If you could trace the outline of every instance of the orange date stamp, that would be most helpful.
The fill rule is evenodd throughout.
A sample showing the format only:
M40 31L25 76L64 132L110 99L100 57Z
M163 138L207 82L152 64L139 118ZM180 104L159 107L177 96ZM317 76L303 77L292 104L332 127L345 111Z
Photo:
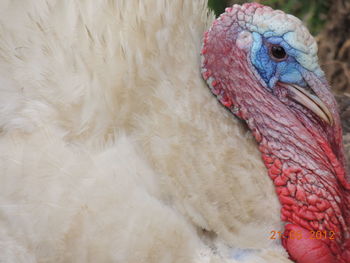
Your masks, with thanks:
M311 239L316 240L325 239L334 240L335 238L336 233L333 231L308 231L308 235L303 235L302 231L295 231L291 230L287 235L284 232L272 230L270 233L270 239L289 239L300 240Z

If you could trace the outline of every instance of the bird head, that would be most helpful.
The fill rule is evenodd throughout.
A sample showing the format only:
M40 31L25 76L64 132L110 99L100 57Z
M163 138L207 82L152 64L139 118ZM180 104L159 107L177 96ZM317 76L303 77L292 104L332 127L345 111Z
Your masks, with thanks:
M343 260L348 252L345 244L349 237L349 185L346 178L341 126L336 103L323 72L319 66L317 54L317 44L300 20L295 17L256 3L249 3L228 8L213 24L204 36L202 52L202 76L221 103L237 116L246 121L257 141L268 173L275 185L277 194L282 205L281 217L287 224L283 243L291 258L299 262L334 262L330 260ZM335 232L337 237L331 240L326 235L317 241L309 238L311 231L325 231L329 234ZM305 240L296 242L288 236L293 231L303 233Z

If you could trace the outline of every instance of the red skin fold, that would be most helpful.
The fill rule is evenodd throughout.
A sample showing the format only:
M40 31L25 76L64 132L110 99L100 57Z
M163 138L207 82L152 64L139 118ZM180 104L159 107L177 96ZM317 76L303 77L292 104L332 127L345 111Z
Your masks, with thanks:
M290 231L301 232L302 239L283 239L282 244L290 254L291 259L295 260L296 262L311 263L316 263L314 262L323 263L336 263L338 262L329 247L324 240L320 239L311 239L312 237L309 231L299 226L292 224L287 224L285 228L285 235L289 236Z
M331 263L336 262L345 263L350 262L350 243L349 239L350 211L350 186L346 178L344 154L340 121L335 100L324 77L317 76L312 72L308 72L304 77L308 84L329 109L334 118L334 124L331 126L320 119L309 110L290 99L287 90L281 85L276 85L272 91L264 87L249 59L249 48L245 49L236 45L236 40L240 32L247 29L237 22L237 10L237 6L226 11L204 36L202 71L203 78L208 82L212 91L223 105L229 109L237 116L245 120L257 140L268 174L273 181L282 206L281 213L282 220L288 223L285 228L285 237L293 231L302 232L303 240L284 238L281 242L288 252L292 260L299 263ZM336 234L334 239L324 238L312 239L310 231L332 231ZM245 5L243 12L253 12L262 5L253 3Z

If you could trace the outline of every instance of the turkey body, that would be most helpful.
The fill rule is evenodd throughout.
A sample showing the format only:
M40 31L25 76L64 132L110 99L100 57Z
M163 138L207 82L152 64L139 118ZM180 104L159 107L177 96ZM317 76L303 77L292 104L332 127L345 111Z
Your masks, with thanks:
M116 1L98 0L75 1L43 0L27 0L20 3L15 1L0 1L0 104L1 146L0 223L0 262L290 262L278 239L271 239L271 231L279 232L282 228L279 211L280 207L273 185L268 177L255 141L245 126L222 107L209 92L200 74L200 53L202 36L213 20L204 0L191 1L179 0Z

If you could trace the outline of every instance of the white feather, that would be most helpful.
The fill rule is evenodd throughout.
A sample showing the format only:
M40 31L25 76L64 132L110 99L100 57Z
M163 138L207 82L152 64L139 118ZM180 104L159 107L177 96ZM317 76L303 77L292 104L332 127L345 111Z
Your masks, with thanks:
M289 262L281 245L269 239L270 231L281 229L278 202L253 138L232 115L225 111L211 94L200 74L200 51L202 35L213 20L213 15L208 12L205 0L190 1L180 0L84 0L38 0L4 1L0 1L0 153L0 262Z

